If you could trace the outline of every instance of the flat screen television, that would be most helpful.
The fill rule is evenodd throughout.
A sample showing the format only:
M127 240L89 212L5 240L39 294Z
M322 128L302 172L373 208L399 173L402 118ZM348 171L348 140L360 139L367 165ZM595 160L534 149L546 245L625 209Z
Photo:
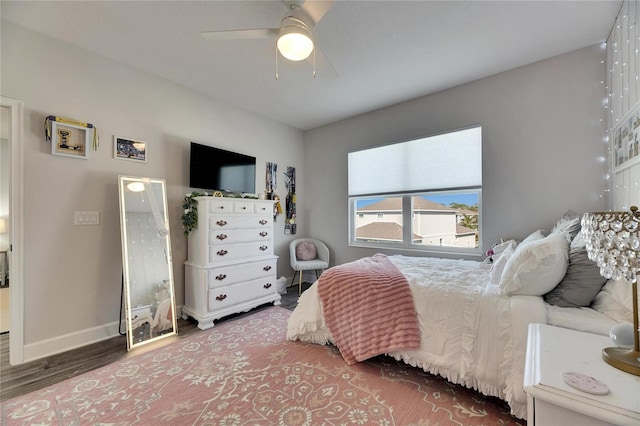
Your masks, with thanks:
M190 155L190 187L205 190L248 193L255 193L256 167L256 158L254 157L205 145L191 142Z

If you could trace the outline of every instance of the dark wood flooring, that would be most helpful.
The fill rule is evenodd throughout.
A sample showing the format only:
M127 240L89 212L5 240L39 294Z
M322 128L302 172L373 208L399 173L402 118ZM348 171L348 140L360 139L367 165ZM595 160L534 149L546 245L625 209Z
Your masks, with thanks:
M9 365L9 333L0 334L0 401L4 401L48 386L120 360L130 357L186 337L194 333L202 332L193 320L184 320L180 318L178 322L178 335L168 338L156 343L128 352L126 348L126 336L119 336L80 348L34 361L14 366ZM298 298L297 286L287 288L289 293L282 295L281 307L292 310L296 307ZM257 310L274 305L269 304L258 307L247 313L236 314L217 321L216 324L253 313ZM308 288L309 284L303 282L303 289Z

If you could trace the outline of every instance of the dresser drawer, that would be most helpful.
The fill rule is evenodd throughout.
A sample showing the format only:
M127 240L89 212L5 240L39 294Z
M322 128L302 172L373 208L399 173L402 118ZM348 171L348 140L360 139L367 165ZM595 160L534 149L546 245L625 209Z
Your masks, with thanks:
M210 289L208 297L208 310L213 311L218 310L247 301L275 293L276 283L274 278L264 278L256 280L219 288Z
M236 229L257 228L272 229L272 219L270 216L252 215L243 216L239 215L234 216L218 215L210 216L209 221L209 229L211 230Z
M268 278L275 279L276 267L277 258L272 258L261 261L249 262L238 265L219 267L207 270L207 281L209 289L216 287L226 286L237 283L262 278Z
M209 244L229 244L245 242L260 242L265 241L270 243L272 238L270 230L265 228L259 229L252 228L254 229L239 229L215 230L209 231Z
M227 199L221 199L213 198L208 200L209 212L211 213L222 214L226 213L230 214L234 213L234 201Z
M273 215L273 203L265 204L267 203L255 203L254 206L254 212L257 214L268 214Z
M234 203L234 213L247 214L254 214L255 209L255 205L256 204L247 202L241 203L237 202L239 203Z
M270 241L264 242L255 242L220 245L209 245L209 263L215 263L226 262L241 259L249 259L273 254L273 248Z

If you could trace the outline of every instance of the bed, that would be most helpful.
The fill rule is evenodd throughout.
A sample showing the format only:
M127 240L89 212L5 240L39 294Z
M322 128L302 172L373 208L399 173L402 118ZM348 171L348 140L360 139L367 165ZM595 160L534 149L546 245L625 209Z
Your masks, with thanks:
M301 297L288 322L287 339L337 345L349 365L377 354L384 354L411 365L442 376L450 381L505 400L516 417L526 419L526 396L523 390L523 380L528 323L543 323L606 335L613 325L631 321L631 295L624 283L603 280L593 262L587 261L577 215L564 215L548 235L538 230L520 243L510 241L500 244L501 254L494 256L493 263L439 258L377 255L328 269ZM401 284L388 285L387 270L380 271L379 261L396 269L405 280L405 291L411 295L419 337L417 344L412 340L405 321L394 322L406 308L399 305ZM350 353L350 340L370 343L382 335L387 337L400 327L399 339L390 338L387 347L365 348L359 358ZM369 285L370 278L382 284L385 293L395 295L385 298ZM375 313L368 315L357 310L359 304ZM363 294L379 294L375 300L361 299ZM347 325L340 328L340 321ZM390 331L379 327L390 327Z

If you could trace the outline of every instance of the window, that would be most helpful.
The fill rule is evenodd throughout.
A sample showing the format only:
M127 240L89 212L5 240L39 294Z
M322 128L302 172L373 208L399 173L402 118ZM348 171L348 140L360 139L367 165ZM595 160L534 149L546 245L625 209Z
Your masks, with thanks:
M481 126L448 133L349 153L348 157L349 187L349 244L353 246L475 253L480 253L481 219L482 155Z

